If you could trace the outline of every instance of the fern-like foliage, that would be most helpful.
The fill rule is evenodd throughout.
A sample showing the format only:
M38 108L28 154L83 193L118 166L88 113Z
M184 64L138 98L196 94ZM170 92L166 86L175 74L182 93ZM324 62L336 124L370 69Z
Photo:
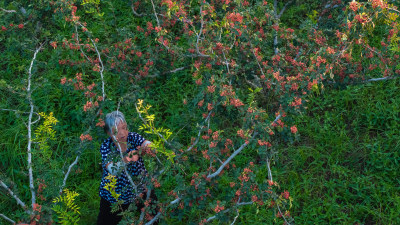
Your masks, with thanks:
M34 132L35 138L34 136L33 141L38 143L41 152L45 158L49 159L51 156L52 151L49 151L50 147L48 143L48 140L55 140L55 133L56 133L53 127L59 121L53 116L53 112L50 112L47 116L44 112L40 112L39 114L44 120L43 124L40 125Z
M116 176L110 174L106 177L105 178L110 181L109 183L105 184L104 188L110 192L113 198L117 200L118 201L120 194L117 194L115 190L116 186L117 180Z
M172 132L168 129L167 129L160 127L159 128L155 127L154 123L155 119L155 115L149 113L149 109L153 106L149 105L145 105L143 104L143 100L139 99L137 105L137 110L142 116L144 120L144 121L143 125L139 126L139 129L144 131L146 133L151 135L155 135L155 137L152 141L150 147L155 149L159 152L163 154L172 162L173 162L173 158L175 157L175 153L171 150L166 149L164 146L164 141L168 140L172 134Z
M60 224L65 225L78 224L78 223L80 219L80 214L78 205L75 204L75 198L80 195L74 191L70 191L66 188L61 196L57 197L53 200L54 205L52 209L57 215L57 222Z
M83 0L81 4L84 8L86 13L91 14L92 14L97 17L100 18L104 15L104 11L103 13L101 13L100 6L100 0Z
M251 106L254 106L252 105L256 102L254 101L255 99L255 94L261 91L263 89L261 88L257 88L254 90L251 88L249 88L250 93L248 95L247 102L245 102Z

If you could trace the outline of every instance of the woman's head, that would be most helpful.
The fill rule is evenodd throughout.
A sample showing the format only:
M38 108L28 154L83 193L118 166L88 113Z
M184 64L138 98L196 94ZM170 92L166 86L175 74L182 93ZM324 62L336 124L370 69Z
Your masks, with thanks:
M110 137L115 136L118 142L125 142L127 141L128 131L127 124L124 115L119 111L114 111L112 112L107 114L105 120L105 125L104 127L105 131Z

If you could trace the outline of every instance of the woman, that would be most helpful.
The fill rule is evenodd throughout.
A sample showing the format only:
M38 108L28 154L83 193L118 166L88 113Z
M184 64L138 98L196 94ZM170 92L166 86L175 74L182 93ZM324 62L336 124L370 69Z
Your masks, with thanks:
M109 225L118 224L123 217L118 215L121 211L113 213L111 211L111 204L117 201L105 187L106 184L110 182L107 178L110 175L116 176L117 180L115 187L115 192L119 195L118 200L123 200L122 209L126 210L136 197L136 193L144 193L143 194L145 200L147 194L146 193L143 186L144 177L147 173L143 161L137 151L142 152L151 143L135 132L129 132L127 126L124 115L117 110L106 115L104 128L109 138L104 141L100 147L100 151L102 159L102 178L100 186L99 195L101 197L100 206L100 210L97 221L97 225ZM123 164L125 164L127 170L132 179L138 180L139 177L140 182L134 182L137 187L137 192L134 189L128 177L123 168ZM157 201L157 199L153 192L151 192L151 202ZM141 212L141 208L143 208L143 204L136 204L138 211ZM122 160L120 150L124 156Z

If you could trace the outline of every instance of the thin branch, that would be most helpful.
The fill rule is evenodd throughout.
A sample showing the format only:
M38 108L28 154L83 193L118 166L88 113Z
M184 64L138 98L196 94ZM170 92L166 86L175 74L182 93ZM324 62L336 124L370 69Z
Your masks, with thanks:
M99 61L101 65L100 71L99 71L101 76L102 86L102 92L103 102L105 99L105 85L103 73L104 69L104 66L102 61L101 56L97 48L97 46L93 40L91 39L90 39L95 48L96 52L98 56Z
M201 35L202 35L204 23L204 18L202 12L202 4L200 7L200 15L201 23L199 32L197 34L196 47L196 51L199 56L204 57L209 57L209 56L204 54L200 52L199 47L199 43Z
M385 77L381 78L374 78L364 81L360 82L363 83L373 82L377 81L388 80L399 78L397 77Z
M10 13L16 13L16 11L14 10L8 10L1 8L0 8L3 12Z
M392 8L388 8L388 9L396 12L400 14L400 11L396 9Z
M281 117L281 114L279 114L272 123L276 123Z
M274 0L273 7L274 5L274 11L275 23L274 25L278 26L280 18L286 9L287 6L293 2L293 0L290 1L286 3L279 13L278 12L277 4L277 0ZM274 36L274 52L276 56L279 52L278 45L278 33L279 32L275 31Z
M316 24L316 28L318 28L320 20L322 19L322 15L320 15L318 19ZM324 8L327 9L331 7L331 3L327 3ZM332 6L332 9L339 7L339 6L340 5L336 4Z
M251 46L252 48L252 52L258 65L261 72L264 76L265 78L265 75L263 70L259 62L258 61L257 57L254 50L252 46ZM261 82L259 77L255 74L254 73L254 77L258 85L255 86L261 87ZM248 83L249 83L253 84L249 81Z
M243 205L253 204L252 200L251 202L244 202L238 203L232 207L242 206ZM207 219L207 223L208 222L216 218L216 215L212 216ZM225 209L227 210L222 211L222 213L226 213L230 211L230 209ZM233 221L232 225L234 223Z
M246 142L243 144L222 164L217 171L212 174L207 176L207 178L213 178L221 173L225 166L237 155L248 145ZM254 132L252 139L257 135L257 132Z
M383 61L387 70L388 68L387 62L386 64L384 61L384 59L381 53L378 52L373 49L368 45L366 45L364 44L363 46L367 47L369 50L375 52L378 56L379 54L379 58L380 56L382 63Z
M77 27L75 24L76 37L76 41L78 45L81 52L87 60L90 64L92 61L84 52L80 45L79 40L79 36Z
M366 83L379 81L390 80L395 79L400 77L398 76L393 76L395 77L391 77L375 78L369 79L364 81L356 82L348 83L351 85L364 84ZM335 84L337 82L333 81L327 81L327 83L331 84Z
M204 127L204 126L205 125L201 126L200 130L199 130L197 139L195 141L186 151L187 152L192 150L194 146L196 146L199 140L201 132ZM204 122L206 123L209 119L212 112L212 110L211 110L208 115Z
M136 16L141 17L145 15L142 13L137 13L135 9L134 10L133 0L131 6L132 11Z
M17 223L3 214L0 214L0 217L4 218L4 219L13 224L15 224Z
M284 215L282 213L280 208L278 204L277 203L278 210L284 220L285 221L287 225L291 225L290 224L286 219Z
M267 157L267 162L268 174L269 180L273 181L272 174L269 164L269 162L270 162L268 158ZM282 213L280 208L278 204L277 203L278 210L280 214L286 223L286 224L290 225L290 224L286 219L284 215Z
M272 174L270 167L270 161L267 157L266 161L267 160L268 175L268 179L272 181L273 181Z
M101 76L102 86L102 92L103 102L105 99L105 89L104 87L105 85L103 73L104 69L104 65L101 58L100 52L98 51L97 46L93 40L92 38L88 38L90 39L92 43L95 48L95 50L98 56L99 61L101 65L101 67L99 71ZM79 22L78 23L82 28L86 28Z
M63 189L66 185L66 182L73 166L76 165L79 159L80 155L78 155L74 161L69 167L67 172L64 178L62 186L60 188L59 193L61 194L63 190Z
M31 112L25 112L17 110L7 109L0 109L2 111L11 111L17 114L20 113L24 114L28 114ZM32 112L38 116L38 119L31 123L34 124L40 120L41 119L40 115L36 112ZM26 123L23 121L26 126L27 127L28 127Z
M145 213L145 211L144 209L141 213L139 220L139 224L142 220L143 221ZM147 190L146 196L146 200L144 201L148 201L150 197L150 191L152 190Z
M135 192L136 195L138 193L137 186L133 181L132 177L130 175L127 170L127 163L125 163L123 154L122 153L122 149L116 137L114 136L116 135L112 135L112 138L113 136L114 140L117 140L116 143L118 146L119 151L121 159L123 163L122 162L124 170L124 171L126 174L128 178L128 179L133 187L133 188ZM117 127L117 124L115 124L115 127Z
M287 6L293 2L293 0L292 0L288 2L287 2L281 10L278 16L278 19L280 19L280 18L286 9Z
M227 58L225 56L224 50L222 50L223 55L225 60L225 63L227 68L228 74L230 74L229 63L227 60Z
M184 67L180 67L166 72L159 74L147 75L147 77L154 78L164 74L173 73L183 70L188 67L186 66L182 66ZM126 73L132 76L133 74Z
M16 200L18 205L19 205L26 210L27 207L25 203L10 189L5 183L0 180L0 186L1 186L6 189L11 196Z
M241 202L237 204L238 206L245 205L249 205L255 203L252 201L250 202Z
M161 27L160 24L158 17L156 12L155 7L153 0L151 0L152 5L154 14L156 18L158 27Z
M154 223L161 215L161 212L158 212L154 218L150 221L147 223L146 224L146 225L150 225ZM178 197L178 198L170 202L170 204L168 206L175 204L176 204L182 199Z
M256 55L254 49L252 49L252 52L255 58L260 70L261 70L262 75L264 75L265 77L265 75L261 66L260 63L259 63Z
M144 225L150 225L154 223L161 215L161 213L157 213L157 215L151 220L147 223Z
M239 216L239 210L237 209L236 208L237 214L232 223L230 224L233 225L234 224Z
M29 180L29 185L31 193L31 199L32 209L36 201L36 197L34 187L34 182L32 166L32 151L31 153L32 137L31 129L32 123L32 116L34 107L31 95L32 94L31 87L32 70L33 64L39 51L40 51L43 45L43 42L36 50L32 59L30 65L28 72L28 78L27 95L30 105L30 111L28 123L28 144L27 149L28 157L27 162L28 160Z

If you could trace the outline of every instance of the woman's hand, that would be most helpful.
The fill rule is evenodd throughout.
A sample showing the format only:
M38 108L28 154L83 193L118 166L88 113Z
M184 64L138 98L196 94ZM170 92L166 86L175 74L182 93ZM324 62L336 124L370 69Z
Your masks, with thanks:
M134 151L129 152L127 156L124 157L124 162L126 163L138 161L139 157L138 152L136 150L132 150Z

